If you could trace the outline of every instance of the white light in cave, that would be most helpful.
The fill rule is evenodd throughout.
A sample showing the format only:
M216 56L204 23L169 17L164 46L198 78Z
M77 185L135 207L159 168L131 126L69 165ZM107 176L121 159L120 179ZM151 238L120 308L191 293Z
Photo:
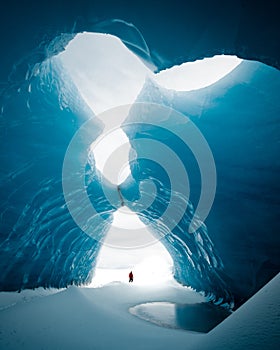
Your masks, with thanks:
M60 60L85 101L97 117L103 112L114 107L121 105L134 103L144 84L146 77L152 73L142 62L142 61L125 46L120 39L114 36L110 35L95 33L80 33L68 44L65 50L59 56ZM130 145L127 137L120 127L127 115L118 116L118 124L114 124L118 129L104 138L93 151L96 164L96 166L107 179L114 184L121 184L131 172L129 166L122 167L129 160ZM117 148L124 144L122 151L113 161L110 168L104 167L108 158ZM104 124L104 131L110 130L110 120L100 119ZM116 175L116 169L122 169L117 177Z
M125 211L119 210L114 213L114 218L112 226L107 234L106 239L99 253L93 279L89 287L99 287L111 283L128 283L128 274L132 269L134 276L134 280L133 285L143 286L154 285L161 285L173 279L172 275L173 261L169 254L161 242L156 240L152 234L140 220L137 215L126 208ZM136 226L142 227L140 241L154 243L140 248L133 248L137 239L128 229ZM121 248L120 241L126 246L133 247L129 249ZM112 245L118 241L119 247L117 248Z
M91 147L91 151L93 152L95 161L96 168L102 173L104 177L114 184L118 185L125 181L125 180L130 174L130 168L128 162L129 157L129 153L131 149L130 145L129 140L125 133L119 128L114 130L108 134L103 137L97 144ZM116 157L111 157L114 151L120 147L123 146ZM110 158L109 166L106 166L109 156Z
M134 103L141 92L148 77L164 88L180 91L187 91L202 88L213 84L231 72L241 61L236 56L219 56L182 64L155 74L132 52L115 36L97 33L80 33L71 40L64 51L57 56L59 60L74 83L82 97L97 117L102 118L102 112L121 105ZM135 277L134 285L157 284L172 278L172 260L167 251L160 242L155 242L155 239L135 214L121 211L114 213L114 221L107 235L105 243L102 247L100 252L93 282L94 287L115 281L128 282L128 270L133 270ZM97 169L111 182L117 185L122 183L130 173L130 169L128 165L129 153L131 149L126 135L120 127L128 115L124 115L114 124L115 130L110 132L110 120L101 120L104 124L104 136L92 148ZM149 240L150 244L142 246L141 249L118 249L113 245L133 246L137 240L140 244ZM129 225L142 227L141 236L129 235ZM121 146L122 151L113 160L111 155ZM109 157L111 157L109 168L106 164Z
M135 102L143 87L147 78L153 79L162 87L179 91L187 91L204 87L213 84L233 70L241 61L235 56L222 55L186 63L165 70L155 74L132 52L128 49L120 39L112 35L97 33L84 32L76 35L74 39L69 42L64 51L57 56L73 81L82 97L95 114L99 116L103 112L114 107ZM127 116L125 115L118 119L118 131L108 134L93 151L97 167L110 182L117 185L124 181L130 173L129 166L121 167L128 162L130 149L130 145L127 137L120 127ZM122 144L126 144L122 148L122 153L112 162L111 169L104 166L109 156ZM110 120L101 120L104 124L104 133L110 129ZM117 177L116 169L122 169Z
M180 91L191 91L209 86L215 83L227 75L239 65L243 61L235 56L223 55L219 55L210 58L206 58L202 60L198 60L193 62L187 62L162 71L155 75L154 80L160 85L165 88Z
M97 116L101 113L111 108L121 105L133 103L140 92L145 82L146 77L152 73L142 62L139 58L126 47L119 38L112 35L97 33L86 33L77 34L74 39L70 41L63 52L59 54L59 58L85 101Z

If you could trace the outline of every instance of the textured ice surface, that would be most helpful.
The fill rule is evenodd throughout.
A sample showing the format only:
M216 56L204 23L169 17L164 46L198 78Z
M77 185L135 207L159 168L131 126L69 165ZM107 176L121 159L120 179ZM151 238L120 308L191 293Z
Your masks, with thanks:
M198 236L189 237L185 232L188 220L184 221L174 228L172 236L167 235L163 242L170 240L172 244L166 242L166 246L174 260L177 280L199 288L200 280L204 285L214 283L217 289L218 283L214 282L217 276L210 276L215 271L212 267L224 265L220 275L235 295L237 303L251 295L279 270L279 221L277 213L279 209L279 190L278 171L280 167L279 160L279 115L280 109L277 92L280 87L280 76L279 71L257 62L244 61L230 74L212 86L191 92L176 92L164 89L151 81L147 82L138 98L139 102L150 102L170 106L186 115L198 126L207 140L213 153L217 170L217 190L214 204L206 221L208 236L203 232ZM195 208L200 192L200 177L192 157L177 144L175 138L168 138L155 128L148 126L142 126L146 134L168 143L180 156L188 166L188 173L191 185L191 200ZM142 169L152 168L147 161L139 161L140 166L134 166L135 177L140 179L146 176ZM148 209L150 215L160 210L156 204ZM168 198L165 192L161 192L163 204ZM168 183L162 174L163 187L167 187ZM127 130L132 134L140 134L140 130ZM135 148L141 155L142 150L135 144ZM180 244L182 236L187 245ZM190 213L186 212L186 220ZM211 274L206 272L209 267ZM195 276L200 276L197 282Z
M271 278L279 270L279 221L278 217L279 207L279 108L278 94L280 83L279 71L256 62L244 62L228 76L210 87L190 92L177 92L164 89L148 78L137 100L171 107L189 118L199 127L210 146L216 163L218 180L216 198L208 220L191 235L188 231L199 196L200 177L190 156L176 140L155 128L142 126L133 130L124 130L131 139L142 132L173 147L188 168L191 186L191 196L181 221L170 232L166 231L163 243L174 260L175 276L177 280L207 294L218 302L241 302L250 296ZM93 140L101 134L103 126L86 103L57 58L51 58L29 70L23 83L5 90L1 97L1 196L1 268L0 287L3 291L40 286L63 286L73 283L79 284L90 281L100 246L98 241L87 235L78 227L69 213L62 193L61 174L63 158L70 140L83 122L93 117L89 133ZM122 186L122 192L127 201L134 201L139 194L139 183L147 176L154 179L160 194L152 204L143 214L142 219L147 223L152 218L160 215L166 207L171 192L164 172L146 160L139 160L131 166L133 176ZM113 212L122 204L117 201L111 204L104 197L100 175L96 170L93 158L86 168L85 185L91 201L107 221L91 218L88 224L100 239L104 237L109 227ZM86 204L82 202L75 202L76 193L71 193L69 198L79 216L84 214ZM186 199L179 192L175 195L179 210ZM155 234L166 228L173 218L168 217L161 227L154 228ZM103 181L107 189L117 194L116 189L107 182ZM132 146L137 155L140 151L135 141ZM79 161L79 148L72 158ZM85 146L87 140L81 140L81 148ZM131 209L138 211L137 202ZM77 177L84 173L82 168ZM186 183L180 183L182 190Z

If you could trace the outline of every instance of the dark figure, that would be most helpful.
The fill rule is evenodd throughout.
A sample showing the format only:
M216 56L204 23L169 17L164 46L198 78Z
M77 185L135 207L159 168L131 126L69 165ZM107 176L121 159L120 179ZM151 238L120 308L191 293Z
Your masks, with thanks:
M120 187L118 184L117 189L121 202L121 206L124 206L124 202L121 192Z
M129 274L129 282L133 282L133 275L132 270Z

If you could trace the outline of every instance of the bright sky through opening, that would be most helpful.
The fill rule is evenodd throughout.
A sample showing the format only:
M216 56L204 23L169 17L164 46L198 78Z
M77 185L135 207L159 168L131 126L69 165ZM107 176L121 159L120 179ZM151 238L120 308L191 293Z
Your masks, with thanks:
M164 70L155 75L154 80L163 87L178 91L188 91L195 90L209 86L215 83L228 74L240 64L242 60L235 56L228 56L221 55L186 63Z
M76 35L74 39L70 41L65 50L59 56L62 64L75 84L82 97L97 116L107 110L125 104L133 104L136 100L144 85L147 78L152 79L165 88L180 91L187 91L201 88L211 85L232 71L242 61L235 56L228 56L222 55L193 62L188 62L154 74L139 58L124 45L120 39L112 35L85 32ZM108 134L94 151L96 166L111 183L118 184L122 183L130 173L129 166L125 165L128 161L130 148L127 136L122 130L118 128L118 131ZM122 144L126 144L122 149L122 153L111 167L106 167L106 172L104 166L109 155ZM104 130L108 131L110 120L101 120L105 125ZM116 177L115 168L122 169L120 174ZM127 116L124 115L118 126L120 127ZM120 163L116 168L116 162Z
M111 182L118 185L125 181L125 180L130 174L130 169L128 161L129 157L130 147L129 141L125 133L120 129L116 129L111 132L100 140L95 146L91 145L91 151L93 152L95 160L95 164L97 168L103 175L106 178ZM123 146L123 150L117 154L119 155L113 158L110 164L110 166L106 166L108 159L114 151L121 146Z
M99 287L114 282L128 283L128 273L132 270L134 274L134 280L133 284L140 285L159 285L173 279L172 274L173 263L172 259L167 251L160 241L157 241L147 228L140 220L137 215L126 208L126 213L121 210L114 213L114 218L112 226L107 234L105 241L99 253L96 267L91 287ZM132 249L137 241L133 235L132 227L142 227L140 240L150 244L139 249ZM133 247L130 249L125 249L113 247L112 244L117 242L122 242L127 246Z

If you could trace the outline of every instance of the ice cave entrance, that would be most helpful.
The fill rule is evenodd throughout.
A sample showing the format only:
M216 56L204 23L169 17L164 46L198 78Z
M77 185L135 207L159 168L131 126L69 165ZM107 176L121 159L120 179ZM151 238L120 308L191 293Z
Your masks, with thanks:
M91 287L99 287L111 283L128 283L128 275L131 269L134 275L134 280L133 285L143 286L156 285L162 285L173 279L173 260L161 242L156 240L149 230L142 222L135 213L126 208L115 212L113 222L98 256L97 263L91 285ZM137 242L142 245L137 247ZM136 228L137 226L138 230L132 230Z
M187 62L155 74L137 55L127 48L123 42L117 37L109 34L84 32L78 34L69 42L64 51L58 55L62 65L72 80L84 100L104 125L103 133L105 137L94 151L96 166L110 182L117 184L122 183L129 174L129 167L125 164L128 160L130 148L127 136L120 127L127 116L118 116L119 120L113 124L119 127L114 131L110 130L110 124L113 118L106 120L102 119L102 112L121 105L129 105L134 103L144 86L147 79L151 79L164 88L180 91L188 91L205 87L215 83L229 73L240 64L241 60L235 56L220 55L193 62ZM112 173L109 167L104 168L107 159L113 151L122 145L123 155L118 158L122 169L121 174L117 178L114 169ZM151 63L150 67L156 68Z
M126 47L124 43L116 36L106 34L85 32L78 34L69 42L64 51L58 55L64 68L68 73L75 84L82 97L97 116L102 112L114 107L126 104L132 104L136 99L143 87L147 78L153 80L164 88L171 89L178 91L188 91L203 88L213 84L227 75L243 61L236 56L226 55L217 55L213 57L197 60L193 62L187 62L156 73L146 66L140 58ZM152 63L150 66L156 70Z
M112 127L112 118L102 119L102 113L121 105L131 105L136 101L148 78L164 88L179 91L188 91L205 87L215 83L233 70L242 61L234 56L217 56L176 66L156 74L145 64L138 56L128 49L122 41L115 36L106 34L85 32L76 35L58 56L65 70L77 88L81 96L104 126L102 135L98 138L98 142L93 140L92 150L96 167L105 178L115 185L119 185L130 175L129 156L131 149L127 136L123 131L121 127L128 115L117 116L113 115L114 127ZM114 220L99 255L92 286L97 286L116 281L127 282L129 269L133 270L135 275L135 284L150 284L164 282L172 277L172 260L167 251L160 242L155 242L151 233L140 220L136 214L122 208L114 214ZM135 236L126 237L131 231L129 225L136 227L142 226L141 235ZM121 147L122 152L119 156L112 159L111 154ZM151 244L142 244L142 240L149 242ZM108 166L108 158L113 163ZM136 243L138 239L140 244Z

